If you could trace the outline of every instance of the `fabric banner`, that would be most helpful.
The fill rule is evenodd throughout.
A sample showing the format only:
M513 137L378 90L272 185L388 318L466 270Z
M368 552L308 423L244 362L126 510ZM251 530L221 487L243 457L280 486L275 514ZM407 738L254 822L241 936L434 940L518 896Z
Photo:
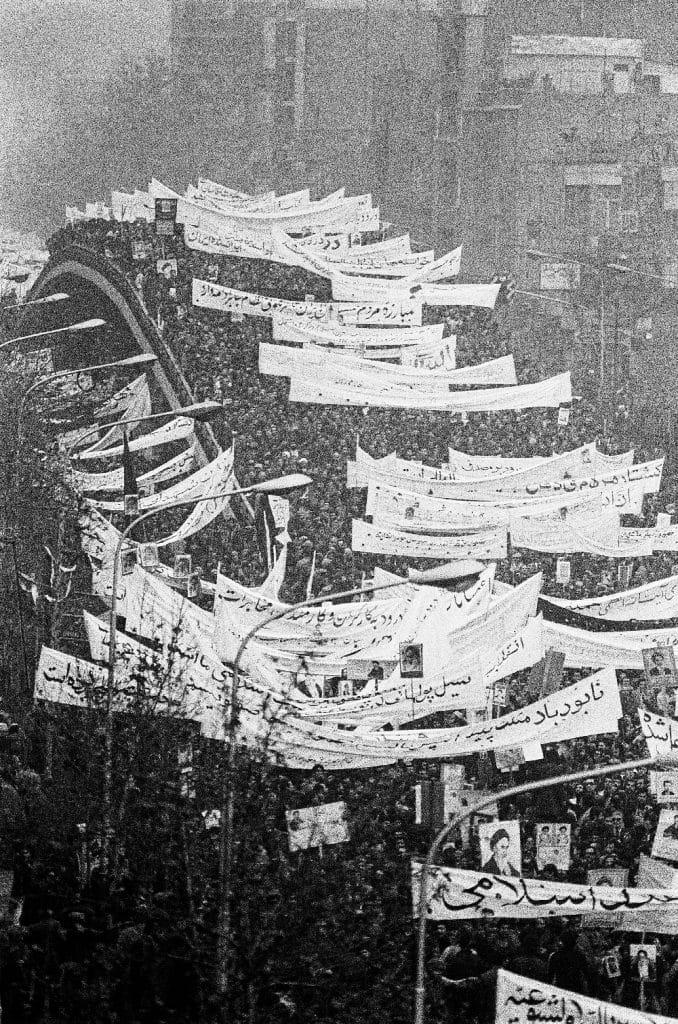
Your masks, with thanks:
M521 877L513 878L433 865L427 879L427 918L433 920L482 919L489 918L539 918L557 916L577 916L589 912L623 914L633 910L635 919L642 921L646 912L678 910L678 892L672 890L571 884ZM413 916L418 918L422 863L412 862L412 877Z
M346 406L420 409L435 411L462 412L493 411L539 407L556 407L565 402L571 401L571 385L569 372L537 383L505 388L483 389L445 394L434 392L422 393L413 385L411 391L404 388L376 390L358 385L347 390L343 385L333 382L330 377L328 384L292 378L289 396L289 402Z
M637 883L640 887L651 888L659 888L673 890L678 890L678 870L665 862L654 859L641 852L640 857L637 878Z
M318 232L295 238L296 243L302 248L317 250L327 257L331 255L333 257L342 258L348 254L350 242L348 234L344 233L316 233Z
M410 348L416 351L421 347L441 343L445 324L438 324L405 328L379 328L339 326L336 321L320 324L311 316L298 316L294 314L274 312L272 319L272 340L301 344L325 345L342 349L355 350L360 352L370 350L370 358L375 358L371 351L386 348L390 353L400 352ZM397 358L394 353L388 358Z
M452 385L472 383L485 384L495 383L510 384L516 381L515 368L512 355L472 367L466 367L448 371L443 369L430 371L421 368L396 366L358 358L353 355L336 355L321 348L310 345L301 350L285 346L259 343L259 372L263 374L294 377L308 375L315 378L319 375L333 376L352 387L353 381L373 382L376 387L421 387L443 392Z
M494 308L501 286L500 284L430 284L425 281L421 283L414 278L407 278L393 282L383 282L377 278L363 278L332 275L331 279L333 300L337 301L352 302L407 301L408 298L417 298L425 305L436 306L476 307L490 309Z
M452 370L457 369L456 356L456 336L452 335L445 338L436 344L405 348L401 349L398 357L402 366L409 366L426 370L434 370L439 369ZM472 372L472 366L463 368ZM469 383L469 378L465 378L465 383Z
M187 417L177 417L150 433L142 435L129 441L129 452L146 451L158 446L193 437L194 429L194 421ZM113 458L122 456L124 446L120 444L101 451L88 450L77 455L77 463L85 460Z
M196 214L184 223L184 242L188 249L207 253L252 259L275 260L275 254L269 237L255 232L249 234L245 227L239 228L230 224L226 224L206 211L196 211Z
M139 422L124 426L113 426L105 432L102 437L79 454L79 458L97 457L104 450L109 450L123 435L126 430L130 433L139 427L142 420L151 414L151 398L148 384L144 377L142 385L130 395L130 399L125 410L124 418L128 420L138 420Z
M150 487L186 474L190 472L194 465L195 451L193 446L188 448L172 459L137 477L137 483L141 491ZM110 471L101 473L88 473L72 470L72 477L74 485L79 492L86 493L105 491L121 491L123 487L123 470L122 466Z
M565 666L569 668L590 668L611 666L619 669L640 670L644 669L643 648L667 646L678 647L678 629L658 629L647 631L637 631L593 633L586 630L544 620L543 627L545 645L565 654Z
M142 374L114 394L94 411L94 416L103 419L109 417L115 419L123 418L133 401L148 388L146 374Z
M549 1021L564 1021L581 1022L585 1021L615 1024L670 1024L671 1018L605 1002L515 974L500 968L497 974L496 1007L495 1021L513 1024L531 1024L535 1021L542 1021L546 1015Z
M456 480L472 483L494 480L514 484L518 482L526 484L581 476L585 474L606 473L618 469L632 466L634 454L633 449L614 457L614 461L599 452L594 441L577 449L546 458L537 463L500 472L490 472L485 469L470 473L457 463L447 463Z
M351 244L351 253L358 257L366 255L396 257L401 257L412 253L410 234L405 234L391 238L364 244L360 241L358 245ZM297 243L304 240L296 238Z
M461 267L462 245L429 263L411 275L411 280L418 282L436 282L459 276Z
M283 584L286 570L288 549L288 544L284 544L282 550L277 559L273 567L260 587L256 588L258 592L261 596L275 601L279 601L279 592Z
M412 534L371 524L361 520L352 521L352 551L397 555L410 558L451 559L474 559L487 560L505 558L507 553L507 536L505 530L496 530L463 535L429 536Z
M624 533L629 543L637 542L641 543L646 542L652 551L678 551L678 526L670 526L668 527L636 528L626 528Z
M471 455L454 449L450 447L448 451L448 463L450 471L453 475L458 472L470 476L489 474L498 476L541 465L546 461L546 457L512 458L507 458L496 456Z
M583 517L567 516L563 517L529 518L512 516L510 522L511 542L513 546L541 552L560 554L583 552L610 558L623 558L647 556L652 553L648 542L638 542L633 545L628 544L623 532L619 528L619 514L607 511L593 518L589 515Z
M603 474L513 486L509 483L511 476L468 484L443 477L436 479L417 479L416 475L406 476L399 469L371 464L363 467L369 480L429 497L472 503L484 503L493 502L495 506L517 507L527 506L531 509L555 507L569 507L601 494L601 506L628 512L630 507L637 507L637 498L647 493L658 493L664 460L660 459Z
M347 324L421 326L422 302L412 301L369 304L298 302L244 292L194 278L192 294L193 305L226 312L271 318L274 312L288 313L304 317L312 316L319 323L335 322L341 325Z
M584 614L588 617L596 617L621 622L634 619L655 620L678 617L678 576L671 576L634 588L602 597L570 600L550 596L544 597L544 601L570 611Z
M678 719L659 716L640 706L638 710L643 735L646 740L650 756L661 760L670 761L678 761Z
M434 262L434 250L398 255L362 253L359 246L350 249L344 254L323 253L323 257L326 261L330 272L334 271L345 274L358 274L362 276L374 276L380 278L407 278ZM296 244L303 240L295 239Z

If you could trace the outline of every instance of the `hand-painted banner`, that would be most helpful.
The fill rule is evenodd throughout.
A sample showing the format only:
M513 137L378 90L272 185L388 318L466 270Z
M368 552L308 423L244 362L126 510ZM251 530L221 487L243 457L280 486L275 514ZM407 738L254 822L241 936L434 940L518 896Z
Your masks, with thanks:
M449 371L397 366L375 362L371 359L361 359L353 355L337 355L317 346L309 345L302 350L285 346L259 343L259 373L277 376L310 376L314 378L321 374L343 377L350 387L355 380L374 383L375 387L419 387L443 392L452 385L480 383L484 384L495 383L510 384L516 380L513 356L505 357L472 367L465 367Z
M129 441L129 448L130 452L146 451L158 446L193 437L194 429L194 421L187 417L177 417L150 433L142 435ZM89 450L78 454L77 461L112 458L121 456L123 452L123 445L119 445L100 451L93 452Z
M649 753L651 757L671 762L678 761L678 720L657 715L643 707L638 708L642 731L647 743Z
M584 517L568 516L564 518L548 517L533 518L512 516L510 522L511 542L513 546L536 551L560 554L582 552L610 558L623 558L649 556L652 552L649 543L640 541L630 546L619 527L619 514L613 511L602 513L594 518L589 515Z
M142 374L114 394L94 411L94 416L98 418L112 418L117 419L125 417L132 402L148 389L146 374Z
M440 537L412 534L387 528L383 528L354 518L352 525L352 551L395 555L411 558L450 559L473 559L488 560L505 558L507 553L507 536L505 530L497 530L461 535L448 535Z
M678 629L631 630L619 632L593 632L545 620L543 624L544 641L546 646L565 654L565 667L576 668L614 667L621 670L640 670L644 668L642 649L665 646L678 647Z
M171 480L189 473L194 466L195 448L191 446L170 460L137 477L137 484L141 493L150 487ZM119 491L123 490L124 476L123 466L110 471L101 473L88 473L72 471L73 484L80 493L89 493L105 491Z
M504 970L500 968L497 974L496 1011L495 1019L498 1024L532 1024L543 1019L545 1014L551 1021L554 1010L558 1021L570 1021L579 1024L602 1024L606 1022L613 1024L671 1024L671 1018L610 1003L572 992ZM654 931L650 928L642 930Z
M639 864L637 878L637 884L642 887L649 888L660 888L672 890L678 890L678 870L665 862L654 859L641 852L639 858Z
M406 234L388 239L384 239L377 242L367 243L352 244L350 252L357 258L361 256L370 255L382 257L402 257L412 253L410 235ZM294 239L299 244L303 244L303 237Z
M380 278L406 278L434 262L434 250L395 256L387 254L362 254L359 245L342 254L326 253L322 254L328 265L328 271L346 274L359 274L363 276L374 276ZM294 239L297 245L304 240Z
M163 490L146 496L139 499L139 508L141 512L164 509L180 503L211 496L218 497L222 490L227 494L233 490L233 447L222 452L211 462L177 483ZM124 503L120 501L100 501L88 499L93 506L103 511L116 512L124 512Z
M356 302L405 301L409 298L416 298L425 305L436 306L475 307L490 309L494 308L501 286L497 284L431 284L408 278L385 284L378 278L337 277L332 275L332 298L337 301Z
M427 918L434 920L447 920L501 918L540 918L558 916L576 916L591 912L612 914L634 912L634 919L641 921L646 913L661 910L668 911L678 908L678 892L674 890L657 890L554 882L522 877L513 878L433 865L427 876ZM412 862L412 877L413 916L418 917L422 864Z
M400 327L396 328L342 327L335 322L319 324L313 317L300 317L284 313L274 312L272 319L272 334L273 340L293 343L323 345L344 349L370 352L370 358L375 358L371 351L385 348L390 351L404 351L410 348L416 351L423 346L441 344L445 324L438 324L406 328ZM395 354L389 358L396 358Z
M151 414L151 398L148 383L144 380L143 385L131 395L130 400L125 411L124 420L138 420L128 426L113 426L105 431L104 435L79 454L79 458L98 457L105 451L107 457L112 446L121 439L126 429L130 433L138 428L142 420Z
M390 303L368 304L297 302L243 292L194 278L192 296L193 304L198 307L246 315L270 317L276 312L292 314L304 318L311 316L318 322L326 323L334 321L340 324L388 325L421 326L421 303L414 301Z
M600 597L570 600L549 596L544 598L548 603L570 611L593 617L620 622L632 620L656 620L678 617L678 576L671 576L635 588Z
M289 402L346 406L421 409L435 411L461 412L494 411L540 407L554 407L571 400L571 386L569 372L537 383L506 388L482 389L444 394L433 392L425 393L403 388L384 389L380 392L358 386L347 389L332 382L319 384L313 381L291 378Z
M607 473L617 469L630 467L633 463L634 450L612 457L599 452L594 442L574 450L539 460L531 465L517 466L502 471L492 470L485 467L469 472L460 463L448 462L450 472L456 480L473 483L491 480L501 480L512 484L518 481L535 483L594 473Z
M469 476L483 475L487 473L496 476L538 466L546 461L546 457L512 458L506 458L499 456L493 456L471 455L454 449L450 447L448 451L448 464L451 474L462 473Z
M398 357L402 366L408 366L426 370L433 370L437 369L452 370L457 369L456 358L456 336L452 335L434 344L416 347L401 348ZM464 369L473 371L473 367L465 367ZM465 378L465 382L469 383L469 378Z
M458 276L461 268L462 246L459 247L445 254L411 275L411 280L418 282L427 282L431 283L444 280Z
M667 527L637 528L626 528L624 532L629 543L637 542L646 542L652 551L678 551L678 526L671 526Z

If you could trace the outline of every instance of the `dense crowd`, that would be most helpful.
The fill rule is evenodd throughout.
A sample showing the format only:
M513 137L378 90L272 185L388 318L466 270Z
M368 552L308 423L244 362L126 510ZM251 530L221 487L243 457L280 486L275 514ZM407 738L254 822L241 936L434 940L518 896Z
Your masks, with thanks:
M350 520L363 514L364 495L345 486L346 459L353 456L356 440L375 457L392 452L436 466L446 462L448 445L475 454L526 456L564 452L597 437L603 450L613 454L634 446L637 462L660 454L652 443L630 434L630 396L622 389L599 408L590 379L574 377L575 400L568 425L558 426L556 409L459 416L415 411L342 409L288 404L286 382L257 374L258 344L270 340L269 321L246 317L242 322L191 306L191 282L194 275L241 289L293 299L329 299L329 283L295 268L188 251L179 237L161 244L151 226L86 222L58 233L53 246L76 241L104 254L122 270L162 332L197 400L212 399L225 403L225 420L214 427L223 446L235 440L235 468L241 485L298 470L309 474L314 486L292 504L288 569L282 598L303 600L315 550L315 595L357 586L376 564L402 572L404 560L353 554ZM239 977L254 990L242 1004L277 1021L371 1020L409 1017L413 950L408 870L410 857L424 854L432 833L414 822L414 783L438 778L439 766L431 763L344 774L316 770L306 776L267 768L263 800L250 765L240 823L243 837L238 869L243 903L254 889L268 908L240 914ZM205 894L193 894L192 913L177 913L162 900L178 883L159 869L141 882L134 857L114 895L102 896L95 866L83 865L78 832L62 837L56 849L30 848L27 824L18 828L13 893L20 911L4 927L0 979L3 1009L15 1007L14 1018L123 1021L207 1019L211 1010L204 997L214 923L210 869L204 868ZM657 947L656 970L642 985L628 944L641 938L619 930L553 918L523 925L509 920L449 927L431 925L428 951L431 1011L440 1020L492 1019L493 974L499 966L600 998L678 1015L678 942L669 935L644 936ZM499 801L499 820L520 822L523 875L581 882L594 867L625 868L634 886L641 854L650 854L658 812L645 770L568 785ZM466 782L499 792L512 782L631 760L645 754L636 711L641 701L657 710L657 694L638 672L618 672L624 713L618 734L544 746L544 759L501 773L487 757L466 758ZM497 568L497 577L514 583L542 569L545 592L574 597L600 595L622 588L616 561L573 555L570 585L555 582L555 557L519 550ZM240 520L220 521L186 544L207 577L220 562L227 575L247 584L258 585L266 574L251 531ZM293 856L288 853L283 810L345 799L352 833L349 845ZM510 351L508 332L492 312L427 309L457 336L457 365L476 363ZM545 821L571 824L571 862L567 871L536 865L535 826ZM467 834L453 832L438 858L446 865L479 869L478 821ZM654 525L657 511L672 510L676 499L673 464L667 463L660 494L646 499L644 514L627 525ZM633 562L630 586L678 572L677 557L664 553ZM520 707L535 697L531 672L521 672L509 681L507 707ZM547 376L548 368L516 359L521 383ZM178 270L156 271L159 258L176 258ZM33 774L36 789L49 795L50 781ZM427 724L455 724L453 716L439 715ZM139 242L147 246L146 259L132 258ZM566 669L565 684L587 674Z

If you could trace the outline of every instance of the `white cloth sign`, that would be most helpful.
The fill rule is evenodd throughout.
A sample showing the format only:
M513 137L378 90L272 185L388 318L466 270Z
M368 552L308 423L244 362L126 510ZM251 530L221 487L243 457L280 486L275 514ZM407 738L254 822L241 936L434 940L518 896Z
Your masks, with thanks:
M272 340L293 343L323 345L340 349L370 352L370 358L375 358L373 350L385 349L391 353L409 348L416 350L422 346L434 345L442 341L444 324L438 324L414 327L378 328L341 326L335 322L319 323L313 316L299 316L285 312L274 312L272 318ZM389 358L397 358L392 353Z
M137 477L137 484L141 490L189 473L194 464L195 448L191 446L172 459ZM87 473L74 470L72 474L73 482L76 489L82 493L90 493L100 491L121 491L124 483L124 471L122 466L110 471L101 473Z
M375 390L372 385L366 386L357 384L348 388L329 377L328 383L296 378L291 379L289 401L316 404L351 406L419 409L454 412L493 411L539 407L554 407L571 400L571 386L569 372L537 383L505 388L482 389L445 394L438 392L423 393L414 386L409 390L403 387Z
M124 419L140 421L126 426L113 426L105 432L103 436L80 454L79 458L97 457L105 450L109 451L112 446L123 437L125 430L130 433L137 429L143 419L151 414L151 397L147 381L144 378L143 385L131 395L125 411Z
M619 669L644 669L642 649L654 646L678 646L678 630L664 629L644 631L610 632L593 632L544 620L544 641L547 647L565 653L565 667L574 668L612 666Z
M276 312L296 314L301 317L312 316L320 323L334 321L340 324L388 325L415 326L421 325L422 302L412 301L369 304L298 302L244 292L194 278L192 294L193 306L214 309L221 311L269 318Z
M509 1021L513 1024L532 1024L546 1013L550 1016L554 1008L558 1021L587 1022L613 1022L617 1024L670 1024L671 1018L614 1004L609 1004L593 998L559 988L500 969L497 974L496 1017L498 1024Z
M646 543L652 551L678 551L678 526L661 527L657 526L652 528L628 528L624 531L629 543Z
M507 538L506 531L500 529L463 535L450 535L434 537L407 533L397 530L371 524L361 520L352 520L352 550L363 552L398 555L402 557L442 559L474 559L487 560L507 557Z
M396 282L384 282L377 278L340 276L332 275L332 300L351 302L405 301L409 298L417 298L426 305L439 306L475 307L493 309L502 285L496 284L432 284L413 278L400 279Z
M290 852L319 847L326 845L347 842L349 838L346 804L342 801L289 811L285 812Z
M543 598L550 603L590 616L614 621L671 619L678 616L678 576L672 576L640 586L602 597L570 600L548 596Z
M129 441L129 452L145 451L161 445L192 437L194 430L194 421L187 417L177 417L150 433L142 435ZM111 458L121 456L123 452L123 445L118 445L102 451L96 451L88 450L78 454L78 462L86 460Z
M95 418L113 418L117 419L125 417L132 402L148 389L146 374L142 374L114 394L94 411Z
M485 917L533 919L554 916L578 916L586 912L613 913L635 911L640 920L646 912L662 909L678 908L678 892L674 891L564 883L522 877L508 878L434 865L427 878L427 918L434 920L481 919ZM422 864L412 862L412 879L413 916L418 917Z

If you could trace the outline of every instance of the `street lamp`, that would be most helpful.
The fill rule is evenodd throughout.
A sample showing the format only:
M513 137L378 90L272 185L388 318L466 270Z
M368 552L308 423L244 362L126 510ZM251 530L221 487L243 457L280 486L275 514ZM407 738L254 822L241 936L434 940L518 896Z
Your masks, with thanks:
M217 988L222 1001L222 1012L228 985L228 963L230 954L231 900L230 892L233 857L233 839L235 796L234 782L236 735L238 720L238 694L240 665L246 648L257 633L269 624L301 609L388 589L393 589L414 584L433 586L481 572L484 568L481 563L472 561L449 562L424 571L410 570L407 577L382 584L371 584L309 599L276 611L249 630L240 643L233 662L231 696L228 726L228 749L221 812L219 852L219 875L222 898L219 909L217 963Z
M8 310L23 309L28 306L40 304L48 304L66 300L70 298L69 294L60 292L51 294L44 297L19 303L4 306L0 308L0 312L4 312Z
M67 332L79 332L97 328L105 325L106 321L100 318L93 318L63 327L46 331L10 338L0 344L0 350L14 343L29 340L36 338L50 336Z
M223 406L219 403L212 401L204 401L175 409L143 416L138 416L111 422L104 425L107 430L119 426L127 426L133 424L153 422L168 416L185 416L201 422L209 420L224 412ZM85 439L98 433L102 425L96 424L81 435L67 448L66 453L70 458L75 447L82 444ZM82 454L78 453L75 458L80 458Z
M418 927L416 977L414 997L414 1024L425 1024L425 949L427 922L428 879L440 846L453 829L467 818L500 799L506 799L528 792L549 787L587 779L657 766L660 760L653 757L649 757L614 765L607 765L520 784L492 794L470 807L463 808L460 812L452 816L436 835L429 849L420 874L418 901Z
M18 413L17 436L17 450L21 439L23 415L26 402L29 396L38 389L44 387L53 382L67 377L106 369L119 368L128 368L151 364L157 361L157 356L152 353L142 353L137 355L112 362L93 365L80 368L72 368L50 374L35 381L24 393L21 399Z
M113 732L112 695L113 697L117 631L117 605L119 570L123 545L137 526L158 513L182 507L192 507L205 501L213 501L217 498L225 496L232 497L253 493L287 493L307 486L312 483L312 479L306 475L297 473L257 483L220 494L177 502L160 509L152 509L141 513L130 522L121 533L113 557L112 582L107 669L107 688L105 734L105 766L104 773L102 858L107 863L110 822L112 779ZM208 405L217 403L202 403Z

